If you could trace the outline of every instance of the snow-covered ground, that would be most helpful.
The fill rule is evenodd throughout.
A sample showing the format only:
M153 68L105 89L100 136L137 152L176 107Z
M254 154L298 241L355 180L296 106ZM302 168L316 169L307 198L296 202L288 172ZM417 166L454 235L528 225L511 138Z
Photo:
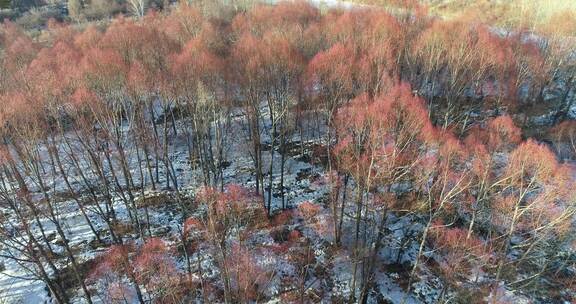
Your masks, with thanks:
M3 300L9 303L42 303L47 301L47 291L43 282L28 280L28 275L18 264L9 259L2 259L5 269L0 275L0 304ZM288 207L297 205L303 201L316 199L323 196L326 189L322 186L315 183L307 176L320 176L323 170L320 166L301 161L294 157L289 157L286 162L284 182L286 191L285 196ZM237 118L227 148L227 154L226 159L232 163L224 171L225 184L234 183L242 185L248 188L254 188L255 184L252 161L246 152L248 143ZM98 254L87 245L95 238L75 202L71 200L59 203L58 206L60 218L71 247L77 246L83 248L78 255L80 262L94 258ZM177 137L171 139L170 156L174 164L181 192L193 194L196 189L202 185L200 170L192 171L189 163L187 149L184 136L180 133ZM183 221L179 214L167 214L166 210L150 208L151 225L158 229L170 231L175 234ZM116 196L114 206L118 218L125 221L129 221L125 205ZM64 182L58 179L53 179L48 186L54 192L63 192L67 190ZM54 224L47 218L43 218L42 223L48 235L56 235ZM278 151L276 153L274 184L278 186L280 178L280 164ZM105 229L105 223L95 214L90 215L97 229ZM281 207L280 197L273 197L272 202L273 210ZM270 159L270 153L263 153L265 175ZM56 245L56 238L52 243L56 251L63 251L63 247ZM45 159L49 159L44 147L39 150ZM134 183L139 184L139 177L134 169ZM80 176L72 176L70 180L80 180ZM131 158L131 166L136 167L135 159ZM160 177L164 176L164 168L160 168ZM74 299L79 303L85 301L80 297ZM158 190L163 193L170 194L169 190ZM268 184L268 176L264 183ZM90 178L97 179L93 174ZM147 196L151 193L146 190Z
M294 207L305 201L321 202L327 194L327 186L322 181L324 170L320 164L306 161L311 158L299 154L299 146L287 157L284 178L287 208ZM231 163L224 171L225 184L235 183L253 189L255 185L252 160L247 152L249 146L245 132L242 128L243 119L242 115L236 115L229 133L225 159ZM8 259L2 259L6 270L0 273L0 298L7 303L50 303L44 282L27 280L27 272L19 265ZM93 259L106 248L93 249L88 245L95 239L74 200L58 202L58 212L71 247L78 248L77 258L79 263ZM173 161L182 193L193 196L197 188L201 186L201 172L192 170L189 162L185 137L181 132L175 137L171 138L170 157ZM149 207L149 212L152 234L161 236L165 239L177 238L179 230L184 220L173 205ZM334 255L330 256L332 288L329 294L347 297L350 293L351 267L350 257L346 251L340 251ZM388 273L384 268L377 272L379 294L372 299L386 299L394 303L401 303L404 293L395 280L394 273ZM403 238L406 229L415 229L409 223L396 221L391 227L395 232L386 242L379 256L384 262L391 263L396 260L398 243ZM265 268L274 268L275 272L289 274L293 270L289 264L262 252L264 258L258 262ZM298 133L292 136L291 141L302 144L306 147L303 152L309 157L312 153L312 147L306 144L323 137L325 131L322 127L318 133L304 134L302 139ZM325 242L331 240L319 237L317 233L306 232L308 237L315 240L315 253L317 260L327 262ZM270 231L264 230L251 237L251 242L257 245L273 245L274 241L270 236ZM128 222L129 220L126 208L120 197L114 197L114 207L119 219ZM403 262L413 259L417 244L410 244L399 259ZM266 293L272 298L281 289L279 278L271 281ZM280 179L280 169L279 152L276 151L273 184L278 186ZM66 188L61 180L53 179L49 185L53 192L65 192ZM264 162L265 186L268 186L268 168L270 160L270 152L266 150L263 154ZM42 223L46 230L46 235L56 235L55 227L47 218L43 218ZM97 230L105 230L105 223L95 214L89 211ZM270 123L264 115L263 143L269 142L268 131ZM152 194L148 188L145 195L173 195L172 190L159 190ZM273 211L281 208L281 198L277 195L272 198ZM79 290L73 299L73 303L86 303ZM51 242L56 252L63 252L64 248L57 243L58 237ZM214 269L213 261L204 260L203 269ZM406 303L421 303L421 299L411 295ZM327 220L329 211L325 208L317 218ZM134 173L134 184L140 183L138 174ZM131 166L136 167L135 157L130 157ZM208 277L216 277L218 272L204 274ZM42 147L41 154L47 159L46 150ZM160 177L164 176L163 165L160 169ZM79 181L79 176L72 176L72 180ZM302 225L293 222L292 228ZM307 123L314 124L314 116ZM352 243L346 237L343 243ZM139 210L140 216L144 217L143 210ZM331 298L326 295L325 301L329 302ZM318 130L312 126L309 130ZM347 221L344 226L351 226ZM179 264L184 268L182 260ZM81 183L75 183L79 188ZM313 284L323 284L319 281Z
M301 218L286 223L284 228L290 231L299 230L311 243L316 263L325 267L327 274L321 277L312 274L308 280L313 288L325 291L320 297L322 303L330 303L334 298L347 299L351 292L352 268L351 252L353 233L343 234L344 248L333 250L329 244L334 241L330 229L322 229L322 225L329 225L331 214L325 203L329 190L324 178L325 170L321 164L314 161L313 150L320 147L311 144L321 142L326 130L323 122L318 122L315 114L305 120L307 133L296 132L289 138L294 147L287 153L284 179L286 208L294 208L306 201L314 202L324 207L311 223L303 223ZM374 286L369 303L437 303L443 289L442 281L427 268L426 263L422 263L409 295L405 293L407 270L415 260L419 245L417 236L423 229L422 221L410 216L399 217L388 213L385 226L388 232L382 241L383 245L377 254L378 266L374 274ZM250 189L255 187L254 165L249 153L250 146L243 115L239 112L234 114L230 129L226 137L225 161L231 163L223 170L224 184L238 184ZM294 266L280 254L275 254L271 248L278 245L271 235L275 227L267 227L255 232L244 242L258 249L258 265L274 274L265 289L265 294L271 303L281 303L278 297L286 286L281 278L296 277ZM0 303L51 303L44 283L39 280L30 280L29 273L21 266L30 266L24 262L20 265L9 258L0 258L6 269L0 273ZM151 236L160 237L172 245L179 238L184 220L173 199L175 190L163 189L165 182L164 165L160 164L158 190L152 192L149 181L143 195L147 197L164 197L166 201L148 208ZM91 261L106 249L102 247L95 249L90 245L94 241L94 237L75 200L69 199L57 203L57 212L71 246L77 250L76 257L79 263ZM178 135L170 137L169 156L174 165L181 195L193 198L197 189L203 185L201 170L191 168L184 132L178 131ZM204 280L218 280L219 272L208 248L201 247L192 253L192 261L200 257ZM280 153L276 150L274 163L272 209L278 212L281 208L281 198L277 194L280 181ZM63 253L64 249L58 242L54 225L48 218L42 218L41 222L55 252ZM113 197L113 205L119 220L129 224L128 210L119 195ZM51 177L50 170L46 170L46 179L51 193L66 193L66 187L61 179ZM131 142L127 139L125 143L135 185L141 183ZM106 225L94 211L93 206L88 206L88 213L98 231L106 231ZM265 147L270 141L269 135L270 123L268 116L264 114L262 118L262 140ZM270 151L263 151L264 185L268 186L268 170L270 162ZM79 193L82 186L77 172L69 175L73 185ZM344 231L354 231L353 219L345 216ZM72 299L72 303L86 303L79 288ZM502 293L514 300L523 299L503 288ZM184 258L178 255L178 266L183 272L186 268ZM136 232L125 234L125 239L139 240ZM45 147L39 147L40 155L49 163ZM176 121L178 130L185 128L184 120ZM98 183L96 174L87 174L88 178ZM141 207L138 212L141 219L147 216ZM65 257L59 261L61 268L67 264ZM350 205L347 214L353 214L355 206ZM107 302L95 296L95 303ZM39 189L35 189L34 196L40 197ZM70 156L64 153L61 158L65 160ZM378 221L383 220L376 215L373 220ZM203 213L200 207L193 212ZM432 257L426 248L425 256ZM40 239L40 232L35 228L35 232ZM262 113L266 113L266 108L262 106ZM109 236L101 235L109 241ZM105 202L100 201L104 209Z

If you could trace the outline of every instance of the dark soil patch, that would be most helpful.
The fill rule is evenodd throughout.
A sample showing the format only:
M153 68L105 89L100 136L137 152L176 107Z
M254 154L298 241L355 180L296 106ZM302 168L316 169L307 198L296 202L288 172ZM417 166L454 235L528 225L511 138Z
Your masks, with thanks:
M394 264L390 264L384 265L382 266L383 270L383 272L390 273L388 274L394 273L398 275L398 276L395 280L398 285L402 288L406 290L408 289L408 285L411 268L411 266L406 264L398 263L392 263Z
M276 243L282 244L283 243L287 241L288 241L291 230L286 227L280 227L273 229L270 231L270 235Z

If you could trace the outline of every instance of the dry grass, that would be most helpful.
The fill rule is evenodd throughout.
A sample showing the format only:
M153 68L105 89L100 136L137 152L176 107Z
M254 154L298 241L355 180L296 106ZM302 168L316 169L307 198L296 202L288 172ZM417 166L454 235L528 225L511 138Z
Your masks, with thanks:
M576 1L572 0L416 0L412 1L408 0L348 0L350 1L365 4L382 6L390 9L413 2L418 2L426 7L431 14L445 18L466 18L473 19L507 28L511 28L524 27L532 29L537 29L550 20L568 11L576 13Z
M157 194L152 194L145 197L138 197L134 200L138 208L149 207L149 208L154 207L159 207L173 202L175 200L168 195L164 193L155 193Z

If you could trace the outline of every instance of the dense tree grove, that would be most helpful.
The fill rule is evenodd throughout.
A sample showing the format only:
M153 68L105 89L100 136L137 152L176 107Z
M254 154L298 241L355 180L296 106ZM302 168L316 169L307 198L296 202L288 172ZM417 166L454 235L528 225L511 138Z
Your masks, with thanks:
M184 303L199 302L251 303L278 299L287 303L361 303L385 301L382 273L395 273L402 304L420 297L418 285L426 277L437 276L432 302L505 302L509 292L544 301L575 301L576 251L573 222L576 209L573 160L576 155L576 124L569 119L574 100L576 15L554 16L537 31L522 29L506 32L468 18L438 19L412 3L403 10L390 12L374 7L320 10L304 2L257 5L248 10L223 8L216 13L189 4L175 4L161 12L145 11L147 1L129 1L138 18L118 17L105 26L90 25L84 28L53 22L36 38L6 20L0 27L1 60L0 81L0 238L2 259L18 265L30 280L42 280L55 303ZM312 181L327 194L307 202L294 201L287 183L291 177L287 164L295 156L321 167L325 173ZM250 160L250 182L242 186L225 171L241 154ZM159 235L153 212L170 205L173 214L172 230ZM548 132L529 132L542 109L549 110ZM76 232L66 218L71 209L80 213L87 232ZM181 153L186 155L185 170L174 158ZM81 8L81 2L69 3L71 13ZM85 242L74 241L76 233L86 233Z

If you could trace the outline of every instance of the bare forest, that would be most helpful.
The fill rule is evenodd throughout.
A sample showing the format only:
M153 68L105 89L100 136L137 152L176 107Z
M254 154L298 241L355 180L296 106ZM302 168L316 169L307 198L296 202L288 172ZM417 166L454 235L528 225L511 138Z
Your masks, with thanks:
M508 19L502 12L439 16L428 4L415 1L385 1L387 5L308 1L257 3L250 1L195 1L178 3L131 0L116 7L108 19L90 15L90 2L69 0L66 18L51 19L35 31L7 18L0 27L0 303L161 303L576 303L576 11L566 8L537 19Z

